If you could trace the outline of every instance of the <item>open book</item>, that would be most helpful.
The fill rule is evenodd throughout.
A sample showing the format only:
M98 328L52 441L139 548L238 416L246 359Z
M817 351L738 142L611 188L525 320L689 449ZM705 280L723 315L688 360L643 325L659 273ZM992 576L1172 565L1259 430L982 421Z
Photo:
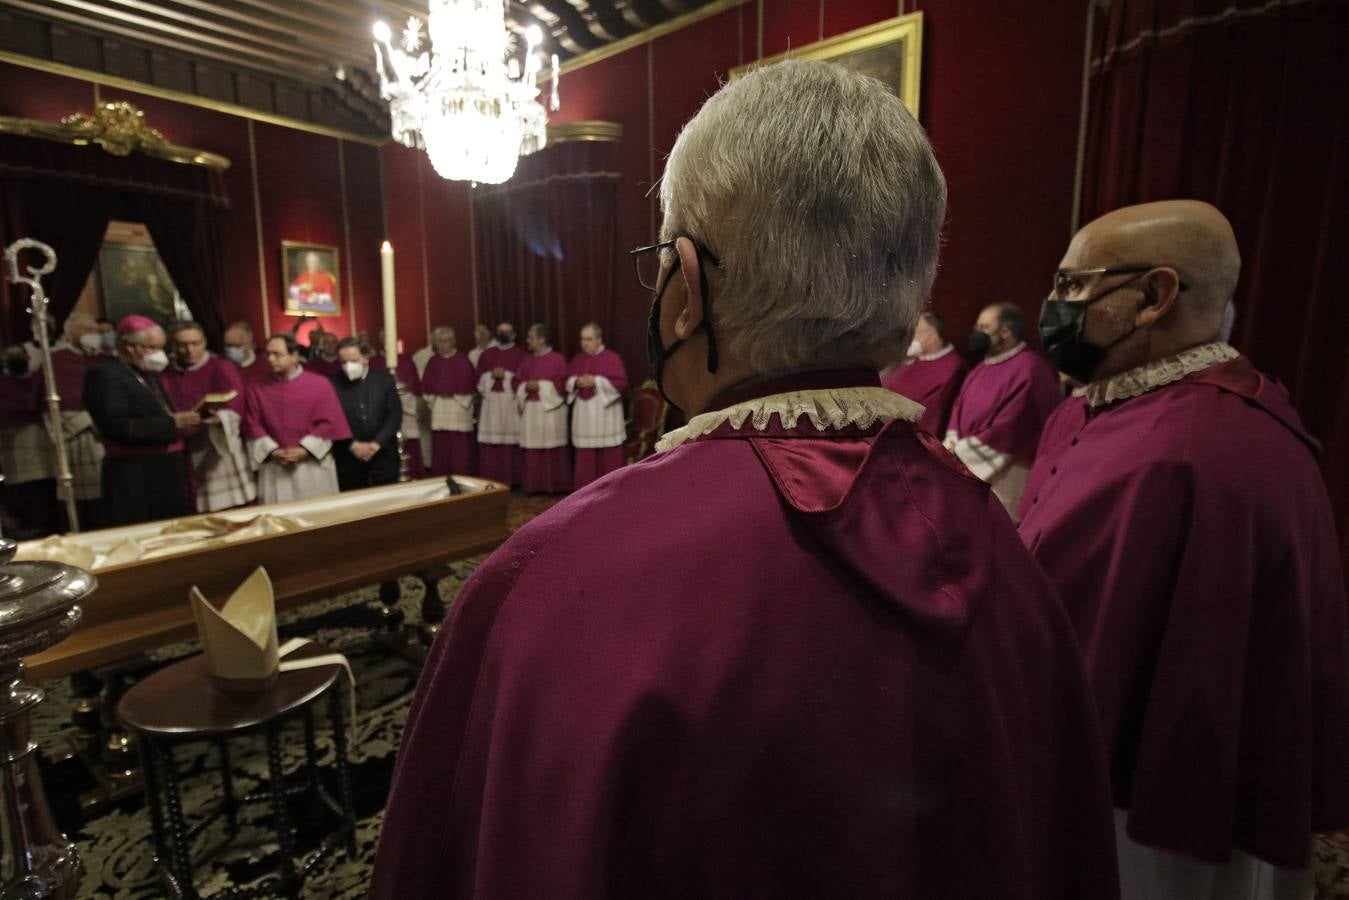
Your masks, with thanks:
M218 393L208 393L199 401L194 410L204 415L211 414L226 406L238 397L238 392L232 390Z

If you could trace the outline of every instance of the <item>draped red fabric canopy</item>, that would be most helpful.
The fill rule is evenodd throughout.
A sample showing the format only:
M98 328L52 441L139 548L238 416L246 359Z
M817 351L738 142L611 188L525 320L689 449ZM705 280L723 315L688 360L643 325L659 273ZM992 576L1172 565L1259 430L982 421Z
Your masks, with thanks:
M230 206L221 172L206 167L179 163L134 152L126 156L113 155L96 146L79 146L28 136L0 135L0 242L6 245L19 237L31 237L51 245L58 255L58 267L44 282L52 314L60 324L72 310L95 263L110 219L144 222L169 273L212 346L218 346L221 330L222 219ZM11 286L2 295L4 332L10 341L28 338L27 293Z
M1235 299L1237 316L1233 342L1263 370L1284 382L1308 428L1323 442L1322 465L1336 513L1344 559L1349 559L1349 305L1344 298L1349 279L1349 4L1321 0L1113 0L1097 17L1092 53L1086 161L1083 188L1083 222L1121 205L1170 198L1192 198L1212 202L1231 219L1240 245L1242 272Z
M552 329L554 346L568 356L579 350L578 331L588 320L598 321L613 341L615 239L618 208L618 174L611 161L614 144L608 142L578 141L554 145L521 160L514 177L503 185L477 187L473 198L481 321L491 327L501 321L511 321L521 335L531 323L542 322Z

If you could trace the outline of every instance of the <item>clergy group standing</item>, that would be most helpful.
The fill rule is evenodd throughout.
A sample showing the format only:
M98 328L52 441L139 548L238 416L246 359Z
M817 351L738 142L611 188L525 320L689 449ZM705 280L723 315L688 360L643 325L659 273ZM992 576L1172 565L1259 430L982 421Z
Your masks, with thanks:
M1315 460L1316 447L1282 389L1218 336L1241 269L1236 240L1226 219L1207 203L1173 201L1120 209L1086 225L1069 245L1040 318L1042 344L1057 368L1086 387L1058 408L1047 423L1021 508L1021 537L1053 583L1079 637L1109 756L1122 890L1124 900L1277 900L1312 896L1312 834L1349 827L1349 642L1343 578L1329 499Z
M458 351L455 332L447 326L438 326L432 333L432 353L424 369L422 380L422 392L430 413L431 443L431 473L435 475L470 474L476 472L474 436L474 406L478 378L466 355Z
M1024 342L1024 313L1013 303L998 303L982 309L969 341L972 354L983 359L965 377L951 414L943 442L970 471L987 483L1013 518L1025 486L1045 421L1062 399L1061 385L1053 368Z
M572 405L571 422L571 441L574 448L574 470L572 487L577 490L624 465L623 444L626 439L623 395L627 387L627 374L621 358L603 344L603 332L598 323L590 322L580 330L581 352L575 355L568 366L566 386L567 398Z
M883 386L922 405L924 410L917 427L939 438L944 436L951 413L969 367L953 345L944 339L942 318L929 310L920 316L915 326L914 338L904 362L883 378Z
M565 358L552 347L550 332L545 324L535 323L527 331L528 356L516 371L516 398L520 409L521 487L525 493L563 493L570 490L573 478L568 437L567 380L567 364Z
M919 405L881 387L877 369L903 352L935 274L946 185L923 130L885 84L825 62L790 61L760 68L718 90L677 138L661 180L662 243L636 252L661 253L651 289L650 340L656 385L690 417L650 464L626 467L584 488L520 530L476 570L435 639L403 736L369 892L374 900L415 897L865 897L1111 900L1119 895L1105 758L1076 641L1063 608L991 492L915 426Z
M334 442L353 437L329 379L304 370L297 341L289 335L274 335L266 342L266 358L273 374L267 379L248 384L244 431L250 457L258 472L257 492L261 503L275 503L327 495L339 492L336 465L332 452Z

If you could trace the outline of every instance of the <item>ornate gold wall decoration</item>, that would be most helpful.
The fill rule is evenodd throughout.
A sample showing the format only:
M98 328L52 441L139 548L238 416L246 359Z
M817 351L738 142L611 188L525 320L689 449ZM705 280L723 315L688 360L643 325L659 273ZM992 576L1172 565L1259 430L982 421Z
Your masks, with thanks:
M143 112L129 102L106 102L97 105L93 115L80 113L65 116L58 124L35 119L0 117L0 133L23 135L79 145L95 144L113 155L125 156L135 151L170 161L206 167L222 171L229 168L231 162L226 157L206 151L172 144L159 132L146 123Z

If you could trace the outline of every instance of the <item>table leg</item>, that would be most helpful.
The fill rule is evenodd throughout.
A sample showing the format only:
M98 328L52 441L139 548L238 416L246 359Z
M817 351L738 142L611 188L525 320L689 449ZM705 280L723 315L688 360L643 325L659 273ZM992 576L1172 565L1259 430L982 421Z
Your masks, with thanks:
M269 789L275 828L279 841L281 886L289 888L297 885L298 877L295 861L296 856L295 835L292 828L287 808L280 741L280 724L274 720L265 727L265 735L268 763Z
M237 816L239 805L234 792L231 758L227 738L222 737L216 740L220 764L220 774L223 797L222 802L229 838L235 837L239 831L239 826Z
M317 790L319 781L318 774L318 758L315 734L315 724L313 718L312 706L307 705L303 711L304 723L306 756L305 761L305 773L311 791Z
M168 867L180 896L195 900L197 896L192 874L190 838L183 815L174 756L172 746L162 746L159 742L147 739L145 757L153 770L156 787L149 792L152 797L163 791L164 809L159 815L161 836L167 837L167 848L169 852ZM155 815L152 811L152 828Z
M442 567L432 571L423 573L420 577L425 587L425 591L421 609L422 621L422 634L429 642L433 640L439 630L447 612L446 607L440 596L438 586L439 579L446 572Z
M348 836L347 849L353 860L357 855L356 832L356 820L353 790L348 755L344 700L340 679L338 684L330 691L329 702L335 752L335 764L344 819L344 823Z

